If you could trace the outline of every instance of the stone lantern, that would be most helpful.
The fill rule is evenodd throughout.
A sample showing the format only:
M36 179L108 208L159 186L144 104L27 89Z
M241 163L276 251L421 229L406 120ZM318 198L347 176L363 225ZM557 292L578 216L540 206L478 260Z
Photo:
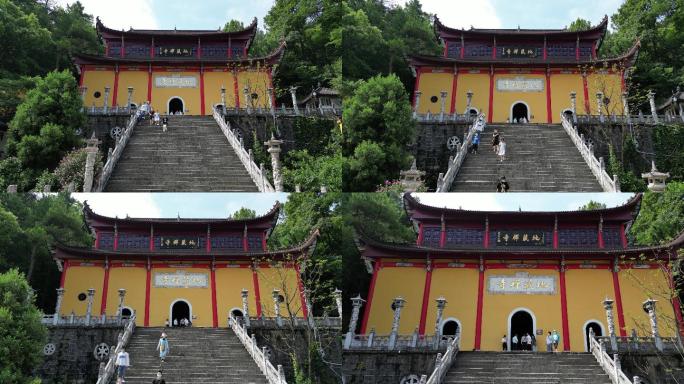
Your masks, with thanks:
M642 174L643 179L647 180L648 184L648 189L653 192L661 193L665 191L666 185L666 181L671 175L668 173L659 172L657 169L654 161L652 161L652 168L650 172Z
M417 169L416 161L414 158L411 168L400 172L401 179L401 184L403 188L404 192L408 193L415 192L419 189L424 185L422 178L426 173Z

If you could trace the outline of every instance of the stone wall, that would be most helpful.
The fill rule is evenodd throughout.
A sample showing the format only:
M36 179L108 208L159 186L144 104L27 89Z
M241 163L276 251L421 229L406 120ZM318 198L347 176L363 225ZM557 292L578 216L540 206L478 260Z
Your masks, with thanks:
M456 136L461 143L470 125L463 123L444 122L442 123L436 122L416 122L416 136L412 150L412 152L416 159L418 169L426 172L425 180L427 185L432 186L436 185L439 173L446 172L448 165L448 160L450 156L455 155L455 151L453 152L449 151L447 144L448 138Z
M413 375L419 379L423 375L429 375L433 369L437 353L433 351L344 351L343 358L343 384L405 384L401 381Z
M97 326L93 327L73 326L61 326L57 327L49 327L48 345L51 344L55 346L54 353L44 356L44 360L37 373L43 384L72 383L94 383L97 379L100 361L95 358L94 353L96 346L101 343L105 343L111 347L116 345L118 338L118 334L122 331L122 327L112 326Z
M622 365L622 369L626 376L631 379L635 376L639 376L644 384L676 384L684 382L684 356L680 353L658 354L650 354L640 353L638 354L628 354L621 356L620 360Z
M91 137L94 131L96 136L102 143L100 146L100 150L103 154L104 159L106 160L106 155L109 148L114 146L114 140L110 135L112 128L119 127L125 129L130 119L130 116L120 115L88 115L87 118L86 129L82 132L82 136L87 139Z
M635 125L631 127L620 124L611 124L607 123L603 125L591 124L578 126L578 130L580 134L584 134L586 140L590 140L593 144L596 158L603 157L607 165L609 156L609 145L613 147L617 157L620 158L623 150L623 140L630 134L634 136L638 151L649 154L654 152L653 134L654 126ZM650 156L648 160L644 159L644 163L650 170Z

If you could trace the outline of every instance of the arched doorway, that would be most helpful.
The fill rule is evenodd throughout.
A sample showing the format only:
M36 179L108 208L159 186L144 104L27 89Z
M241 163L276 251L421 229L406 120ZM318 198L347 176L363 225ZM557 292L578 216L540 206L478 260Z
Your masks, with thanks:
M124 307L121 314L123 318L129 318L132 316L132 312L131 308L125 307Z
M171 304L170 309L170 324L173 326L179 325L182 318L183 319L187 319L192 322L192 310L190 304L186 301L182 299L178 299Z
M588 320L584 325L583 329L584 337L584 341L585 351L589 352L589 337L590 329L593 329L595 337L603 336L603 325L599 321L595 320Z
M520 101L513 104L511 110L511 120L510 118L511 123L517 122L520 123L523 119L529 122L530 120L530 113L529 108L527 104L521 101Z
M179 97L174 97L169 100L168 105L168 110L169 114L183 114L184 112L184 104L183 100Z
M574 120L573 119L573 114L572 110L568 109L565 109L563 112L564 117L570 121Z
M536 322L533 314L527 309L520 308L515 310L510 314L508 324L508 330L509 350L520 350L522 336L528 334L531 336L536 335L534 334ZM518 344L516 345L512 345L511 339L517 334Z
M448 340L454 338L461 333L461 325L460 321L454 318L446 318L442 323L441 330L442 340ZM460 339L458 343L460 346Z

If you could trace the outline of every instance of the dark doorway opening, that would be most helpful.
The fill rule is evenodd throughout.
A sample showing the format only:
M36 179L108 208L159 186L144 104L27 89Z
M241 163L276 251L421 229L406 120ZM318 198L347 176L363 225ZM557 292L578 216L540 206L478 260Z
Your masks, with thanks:
M231 315L238 318L243 316L243 312L241 310L237 309L233 309L231 312Z
M570 110L565 110L563 113L564 117L570 121L574 120L573 119L573 112Z
M523 103L517 103L513 106L512 113L512 122L522 123L526 121L529 122L529 114L528 107Z
M521 350L521 343L522 337L528 334L531 336L534 336L533 321L531 314L522 310L517 312L511 317L510 330L510 339L517 335L518 343L514 345L512 341L510 350Z
M123 308L122 311L122 317L126 318L130 318L132 316L132 312L131 309L127 308Z
M172 98L169 102L169 114L183 114L184 110L184 108L183 101L179 98Z
M184 319L191 321L191 316L189 304L186 302L181 300L173 304L172 309L172 325L177 326L181 324L181 320Z
M584 330L586 343L586 350L589 351L590 341L589 339L590 329L593 329L594 333L596 337L602 336L602 330L600 324L599 324L595 322L591 322L586 325L586 326Z
M459 327L457 322L453 320L448 320L443 324L442 329L442 335L443 339L448 339L452 338L453 339L459 332Z

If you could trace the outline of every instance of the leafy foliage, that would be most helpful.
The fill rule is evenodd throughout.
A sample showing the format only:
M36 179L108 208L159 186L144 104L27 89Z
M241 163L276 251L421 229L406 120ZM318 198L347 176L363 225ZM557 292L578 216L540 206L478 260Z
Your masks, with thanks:
M74 190L81 191L83 190L87 152L85 148L80 148L68 153L60 162L59 166L55 169L54 174L56 179L63 190L67 189L68 186L73 183ZM94 176L100 173L103 167L103 162L101 153L97 152L94 167Z
M604 203L597 202L593 200L592 200L587 203L579 208L580 211L587 211L605 209L607 208L606 204Z
M41 348L47 337L47 330L41 323L42 313L34 306L34 296L24 276L15 269L13 269L5 273L0 274L0 359L3 363L0 367L0 383L28 383L33 382L32 372L42 362Z
M244 207L242 207L237 211L232 214L229 218L233 220L253 219L257 217L256 213L254 210Z
M677 236L684 227L684 183L680 182L674 182L668 184L664 193L655 193L649 192L644 195L638 217L630 230L630 234L634 242L639 245L653 245L662 244L672 240Z
M591 22L585 19L579 18L578 18L574 21L573 21L567 29L570 31L582 31L590 29L592 27Z

